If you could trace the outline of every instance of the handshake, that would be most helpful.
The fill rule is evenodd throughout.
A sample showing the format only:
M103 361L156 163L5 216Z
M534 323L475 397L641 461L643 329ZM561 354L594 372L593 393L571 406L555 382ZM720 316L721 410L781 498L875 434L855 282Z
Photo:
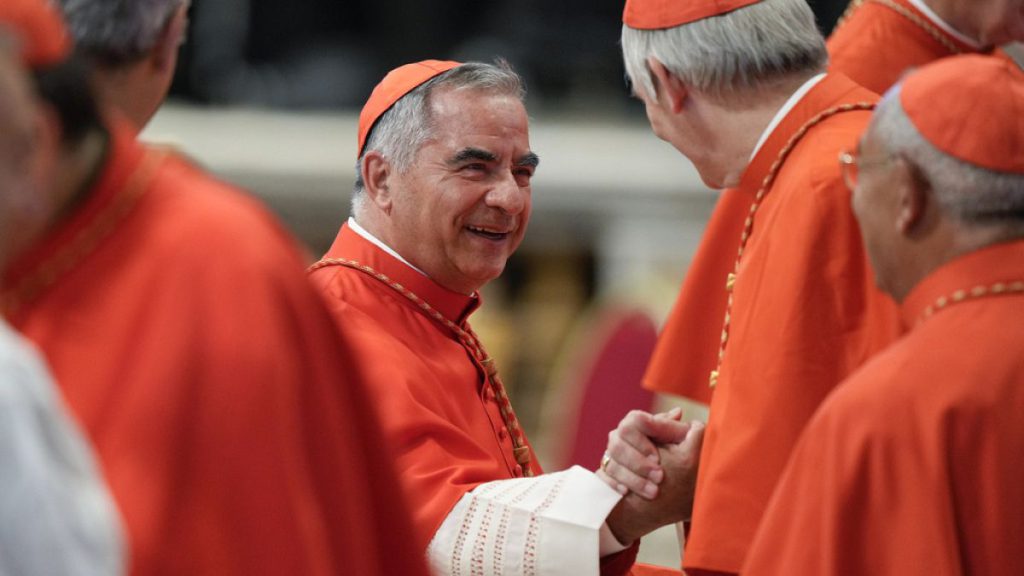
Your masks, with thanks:
M690 519L705 424L699 421L681 422L682 411L677 408L667 412L653 415L642 411L631 411L609 435L608 446L596 474L624 497L607 517L607 525L618 540L627 545L659 527Z

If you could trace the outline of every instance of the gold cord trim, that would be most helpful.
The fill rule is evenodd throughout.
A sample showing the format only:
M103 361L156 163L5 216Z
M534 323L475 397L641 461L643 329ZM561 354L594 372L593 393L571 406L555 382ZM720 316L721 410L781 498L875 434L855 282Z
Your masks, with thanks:
M935 302L927 307L917 320L916 324L920 324L938 312L955 304L987 297L1024 293L1024 281L1002 281L988 286L978 285L970 289L959 289L949 294L937 298Z
M906 19L933 38L952 54L960 54L964 51L952 41L947 34L928 21L914 12L892 0L853 0L836 23L835 29L839 28L859 7L866 3L871 2L887 7Z
M324 258L309 267L307 273L326 267L335 265L350 268L366 274L388 286L412 302L429 316L449 328L482 366L496 398L503 421L510 434L513 445L513 452L516 462L521 466L524 476L533 476L532 471L529 465L531 460L531 452L496 367L494 359L486 352L478 336L468 326L464 329L446 317L409 289L369 266L354 260L342 258Z
M713 388L717 385L730 333L731 313L733 302L733 288L739 277L739 269L743 253L749 240L753 233L753 226L756 214L769 191L785 160L799 142L811 128L834 115L851 111L874 109L875 103L861 102L836 106L823 111L809 120L795 132L779 153L762 182L744 224L733 272L728 275L725 289L729 292L716 367L709 375L709 386Z

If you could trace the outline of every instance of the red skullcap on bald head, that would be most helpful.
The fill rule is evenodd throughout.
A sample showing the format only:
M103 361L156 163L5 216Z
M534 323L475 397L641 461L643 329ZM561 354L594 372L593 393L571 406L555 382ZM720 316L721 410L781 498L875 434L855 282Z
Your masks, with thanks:
M1009 60L989 56L971 55L946 58L911 73L902 83L899 99L907 116L922 136L940 151L972 165L1000 172L1024 174L1024 73Z
M362 155L369 133L381 116L395 104L398 100L416 88L434 77L463 64L455 61L427 60L405 65L390 71L374 89L362 110L359 119L357 158Z

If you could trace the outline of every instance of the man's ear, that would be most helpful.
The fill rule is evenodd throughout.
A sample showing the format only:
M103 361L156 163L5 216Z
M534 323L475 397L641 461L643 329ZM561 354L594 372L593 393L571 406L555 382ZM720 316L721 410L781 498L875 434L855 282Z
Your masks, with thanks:
M677 77L673 74L658 60L653 56L648 58L647 63L650 70L655 80L655 87L658 93L654 96L658 99L665 98L672 113L677 114L681 112L689 92L688 87Z
M897 211L896 226L899 232L906 236L912 235L923 221L934 200L932 196L933 192L930 184L918 167L910 163L906 158L898 157L894 160L895 184L894 188L897 192L899 205Z
M188 19L187 14L188 2L181 5L172 15L159 36L150 54L149 59L154 68L163 73L176 65L178 51L185 38Z
M361 175L365 192L370 201L386 214L390 213L393 202L393 198L389 180L393 173L391 163L378 151L370 151L365 154L360 165Z

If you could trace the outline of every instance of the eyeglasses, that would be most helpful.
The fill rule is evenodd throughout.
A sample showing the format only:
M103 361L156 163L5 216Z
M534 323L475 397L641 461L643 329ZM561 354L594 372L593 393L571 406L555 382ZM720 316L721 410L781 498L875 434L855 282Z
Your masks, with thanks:
M871 161L866 162L859 158L859 151L847 151L845 150L840 153L838 158L844 182L849 189L853 191L857 184L860 171L870 167L884 165L890 163L895 158L892 156L887 156Z

